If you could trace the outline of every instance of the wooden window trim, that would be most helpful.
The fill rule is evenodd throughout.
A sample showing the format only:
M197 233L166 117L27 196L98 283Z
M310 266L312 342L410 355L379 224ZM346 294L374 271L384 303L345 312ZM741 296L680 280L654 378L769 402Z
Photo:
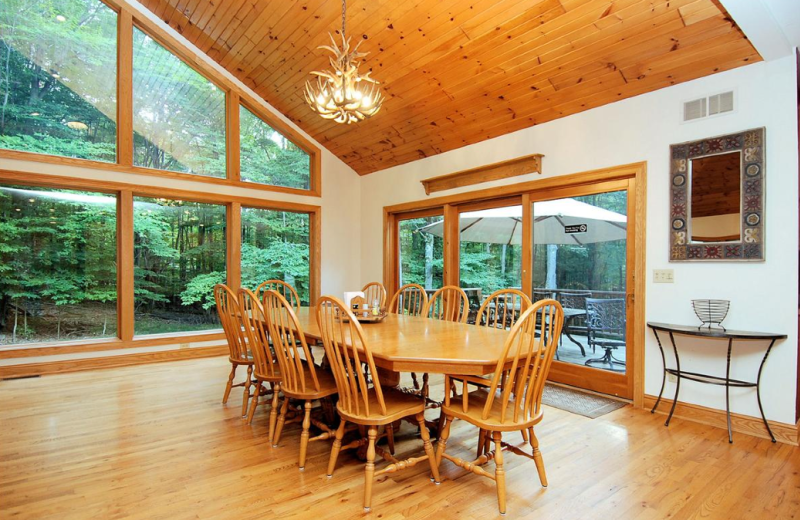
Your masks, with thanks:
M531 234L531 201L579 194L584 190L592 191L591 185L612 189L622 189L626 187L635 197L628 198L628 213L631 218L630 232L636 242L632 258L628 257L630 268L628 287L632 288L630 295L635 297L629 306L633 321L633 345L628 369L632 371L631 383L634 407L641 408L644 403L644 371L646 260L646 181L647 163L640 162L509 185L392 205L384 207L384 224L383 277L385 286L396 291L399 278L397 235L397 222L408 215L423 214L427 211L443 211L445 219L444 283L458 285L459 245L457 238L459 210L508 204L512 197L521 197L523 208L523 233ZM531 265L532 252L529 241L523 241L523 261L527 267ZM523 288L530 287L532 274L528 269L523 271Z
M321 237L322 223L320 206L231 195L158 187L143 186L114 181L105 181L58 175L42 174L0 169L0 182L16 185L81 190L112 194L117 197L117 289L118 337L80 340L65 342L47 342L9 345L0 347L0 359L133 348L224 339L220 329L203 332L185 332L134 336L133 253L133 197L156 197L222 205L226 206L226 259L229 285L238 289L241 275L241 206L309 214L309 296L312 306L320 296L321 266Z
M50 164L74 166L111 171L177 179L210 184L231 186L264 191L316 197L322 197L321 168L322 152L320 148L289 125L263 107L264 101L246 92L214 67L203 60L158 24L142 14L123 0L99 0L117 13L117 138L116 162L111 163L15 150L0 149L0 158ZM221 178L133 166L133 39L133 27L138 28L224 92L226 96L226 178ZM230 109L236 99L270 126L309 155L310 159L310 176L309 189L290 188L242 181L240 177L238 145L239 141L238 102L235 117ZM236 135L231 137L231 128L235 125Z

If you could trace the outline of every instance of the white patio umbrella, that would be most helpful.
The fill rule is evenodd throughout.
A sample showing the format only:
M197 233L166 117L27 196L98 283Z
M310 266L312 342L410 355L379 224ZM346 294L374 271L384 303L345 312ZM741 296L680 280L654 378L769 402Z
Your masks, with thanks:
M534 243L539 244L566 244L579 245L625 239L627 231L627 217L621 214L569 198L537 202L533 206L534 216ZM462 213L459 222L461 240L471 242L518 245L522 242L522 208L517 206ZM443 237L444 233L443 220L420 228L420 231Z

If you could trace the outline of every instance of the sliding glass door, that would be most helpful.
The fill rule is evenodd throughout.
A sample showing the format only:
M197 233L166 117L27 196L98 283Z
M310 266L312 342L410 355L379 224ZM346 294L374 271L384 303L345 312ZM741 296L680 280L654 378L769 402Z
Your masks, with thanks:
M531 203L532 233L532 301L549 298L557 299L564 308L565 322L551 379L607 393L630 397L628 371L630 348L628 290L629 285L628 210L628 192L627 188L606 190L604 186L577 189L569 196L536 199Z

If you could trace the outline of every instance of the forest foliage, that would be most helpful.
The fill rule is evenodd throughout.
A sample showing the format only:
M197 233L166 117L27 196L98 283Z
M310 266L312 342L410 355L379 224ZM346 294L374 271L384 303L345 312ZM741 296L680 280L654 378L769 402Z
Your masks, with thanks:
M1 0L0 5L0 148L109 162L116 162L117 28L116 13L98 0ZM0 187L0 343L114 336L116 331L116 198L112 195L12 186ZM174 200L136 198L134 209L136 334L217 328L211 288L226 279L225 206ZM226 176L225 93L137 28L134 32L134 163L140 166L219 177ZM245 208L242 217L242 283L252 287L271 277L293 282L304 301L308 301L309 215ZM308 189L310 156L245 108L241 107L241 176L245 181Z

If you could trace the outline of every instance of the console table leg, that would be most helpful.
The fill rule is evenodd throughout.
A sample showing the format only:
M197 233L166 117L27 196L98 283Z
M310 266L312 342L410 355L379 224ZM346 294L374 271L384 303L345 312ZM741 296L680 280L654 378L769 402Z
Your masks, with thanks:
M760 382L763 368L766 360L775 342L775 339L773 339L770 344L766 351L759 368L756 386L757 394L757 400L760 411L764 424L769 435L773 443L777 442L772 432L764 413L760 395Z
M730 410L730 371L731 359L732 343L733 339L731 338L728 343L727 353L725 385L726 389L726 410L727 424L729 439L729 443L733 443L732 436L732 430Z
M670 330L669 335L670 339L673 349L676 360L676 388L674 397L671 409L667 419L664 426L669 426L670 421L672 417L676 407L679 395L681 377L680 368L680 364L679 357L675 343L674 337L672 332Z
M661 355L663 368L662 383L661 388L657 399L650 413L654 413L660 403L664 390L667 372L666 371L666 364L665 355L657 332L654 328L653 330Z

